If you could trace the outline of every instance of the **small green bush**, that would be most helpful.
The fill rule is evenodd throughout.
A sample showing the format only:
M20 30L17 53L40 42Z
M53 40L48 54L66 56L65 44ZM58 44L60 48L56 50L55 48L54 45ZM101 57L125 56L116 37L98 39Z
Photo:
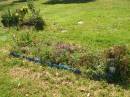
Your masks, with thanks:
M34 21L35 27L35 29L38 30L43 30L45 28L43 27L45 24L42 18L41 17L37 17L34 19L35 23Z
M10 12L12 11L8 10L8 12L3 14L1 17L3 19L1 21L2 23L5 27L16 26L19 24L19 18L18 14L14 14Z
M21 24L21 26L29 26L27 27L31 26L35 26L33 27L37 30L43 30L44 28L45 23L42 18L43 17L31 17L31 18L24 20Z
M81 61L80 65L82 62L82 65L83 63L86 68L85 72L85 76L86 76L91 79L94 80L105 80L106 76L106 71L105 73L106 65L104 63L101 53L100 55L98 54L94 54L90 53L92 54L86 54L80 58L80 63Z
M17 27L28 26L34 26L36 30L43 30L44 28L45 23L41 16L40 15L40 11L38 10L36 10L35 6L34 8L33 0L27 0L27 3L28 7L23 7L19 9L15 9L17 10L13 12L12 13L9 9L7 13L5 13L1 16L2 20L1 19L2 24L6 27L17 26ZM27 19L25 19L25 17L27 13L30 14L31 14L29 18Z
M114 46L106 50L105 51L105 56L104 55L101 57L97 56L99 57L95 58L92 56L89 58L88 57L87 55L82 57L81 59L82 59L81 63L88 63L90 65L87 65L87 68L85 72L88 78L89 77L90 79L97 80L106 80L110 83L123 83L127 81L129 76L129 71L130 71L129 69L130 59L128 55L128 51L126 47L127 46ZM89 59L90 60L90 61L87 60ZM87 62L89 62L91 63L89 63ZM104 59L105 58L105 61ZM100 60L102 61L99 61Z
M61 43L58 43L50 47L49 45L50 49L48 51L48 48L46 52L45 50L45 53L41 55L43 58L43 60L47 60L53 63L59 64L62 63L68 65L75 66L79 66L77 65L79 57L79 56L78 52L79 53L78 49L80 49L75 45L74 44L59 42Z
M31 22L33 26L34 24L35 29L38 30L43 30L44 27L42 27L46 24L45 23L43 19L40 15L40 10L36 10L36 9L32 0L28 0L27 4L30 11L31 11L31 15L32 15L30 19L28 21L29 23L27 24L31 24Z
M28 11L29 10L25 7L24 7L20 9L16 9L16 11L15 12L11 12L9 9L8 12L5 13L1 16L2 20L1 19L2 24L6 27L17 26L19 25L21 21L23 21L24 18Z

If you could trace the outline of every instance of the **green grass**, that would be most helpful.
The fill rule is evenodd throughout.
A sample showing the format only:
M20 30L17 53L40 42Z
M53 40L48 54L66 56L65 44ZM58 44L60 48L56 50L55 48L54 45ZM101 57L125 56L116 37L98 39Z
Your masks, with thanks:
M87 97L88 93L93 97L129 97L130 93L129 86L126 87L129 89L126 89L121 86L117 85L109 84L103 81L95 81L79 76L73 74L69 72L63 70L59 70L46 67L40 67L35 64L21 61L22 60L16 60L8 57L9 50L11 49L13 42L11 37L13 33L17 33L19 35L20 32L26 32L30 31L32 33L32 37L35 37L35 41L39 42L42 41L47 42L56 43L60 41L73 43L78 44L86 48L89 48L89 50L95 52L99 52L113 45L126 44L130 49L130 36L129 38L130 32L130 0L97 0L92 2L82 3L57 4L43 4L47 1L43 0L36 0L35 3L36 8L40 10L41 15L44 19L46 23L45 31L33 31L26 29L24 29L17 31L13 28L9 29L1 27L3 26L0 23L0 97L27 97L25 96L32 97ZM22 2L17 3L13 2L14 0L0 1L0 15L9 8L11 9L20 8L27 3ZM82 20L83 24L77 24ZM66 33L61 31L66 30Z

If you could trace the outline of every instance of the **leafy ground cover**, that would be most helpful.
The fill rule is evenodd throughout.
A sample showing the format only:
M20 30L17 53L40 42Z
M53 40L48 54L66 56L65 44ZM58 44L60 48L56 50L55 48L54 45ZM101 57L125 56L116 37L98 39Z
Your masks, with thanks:
M33 55L39 53L39 49L43 48L43 52L49 50L50 46L55 46L57 43L62 42L79 45L88 50L86 51L95 55L107 48L114 45L125 45L130 48L129 36L130 26L130 12L129 14L130 8L130 0L94 0L87 2L76 2L64 3L67 1L61 2L49 2L49 3L45 0L36 0L34 3L37 9L40 9L40 14L46 22L46 28L42 31L37 31L31 28L24 28L18 31L14 28L4 28L0 23L0 97L44 97L129 97L130 93L129 88L129 84L122 86L113 84L109 84L104 81L97 81L91 80L83 76L75 75L70 72L62 70L53 69L45 66L42 67L39 65L29 62L13 58L8 56L9 52L15 44L12 37L15 32L16 37L29 32L30 38L28 38L30 42L29 44L33 42L37 45L28 46L27 52L29 55L31 51ZM1 14L9 9L14 10L21 7L26 5L26 2L19 2L12 0L0 0L0 14ZM20 44L23 43L20 39ZM39 46L41 48L35 48Z

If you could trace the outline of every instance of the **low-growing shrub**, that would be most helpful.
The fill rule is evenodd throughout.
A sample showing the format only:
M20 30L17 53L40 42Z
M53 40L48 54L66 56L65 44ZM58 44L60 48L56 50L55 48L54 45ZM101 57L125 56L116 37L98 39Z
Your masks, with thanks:
M51 62L56 64L60 64L60 63L73 66L77 66L78 61L79 57L78 51L79 47L74 44L59 42L61 43L54 44L56 45L51 45L50 49L45 50L45 53L40 55L43 57L43 60L47 60Z
M106 80L110 83L123 83L127 81L129 76L129 71L130 71L129 69L130 59L128 55L128 51L126 47L127 46L114 46L106 50L105 51L105 56L99 57L99 56L95 58L92 56L91 55L90 60L87 56L83 56L82 59L81 57L82 61L79 61L84 64L84 63L88 63L87 68L85 72L85 73L90 79L97 80ZM89 59L90 61L87 60ZM87 62L91 62L89 63ZM102 61L99 61L100 60Z
M35 26L33 27L37 30L43 30L44 28L45 23L41 17L31 17L31 18L24 20L21 24L21 26L29 26L27 27L31 26Z
M21 25L24 26L24 25L27 26L34 26L36 30L43 30L44 28L45 23L41 17L32 17L28 19L24 21L23 21Z
M61 63L77 67L85 67L84 71L86 69L92 68L90 69L96 70L100 64L101 63L99 57L95 55L95 56L92 54L88 53L88 51L85 51L81 46L74 44L60 42L53 46L51 46L51 49L45 53L43 54L42 55L44 60L48 60L52 62L53 63L59 64Z
M9 9L8 12L5 13L1 16L2 20L1 21L2 23L5 27L16 26L19 24L19 17L17 13L11 13L11 11Z
M85 76L86 76L91 79L94 80L105 80L106 76L106 71L105 73L106 65L105 65L101 54L99 55L100 54L95 54L89 53L91 54L86 54L81 57L79 62L81 63L79 64L84 64L83 67L84 65L86 69L85 72Z
M67 43L69 44L65 43L59 43L55 45L50 55L51 55L51 58L49 59L53 59L51 60L57 63L62 63L72 65L74 65L73 61L74 63L73 59L75 55L76 56L75 54L76 50L77 49L75 45L71 44Z
M2 20L1 19L2 24L6 27L17 26L19 25L21 21L23 21L24 18L28 11L29 10L25 7L24 7L20 9L16 9L16 11L15 12L11 12L8 8L8 12L5 13L1 16Z
M127 80L128 76L128 66L130 62L129 59L127 49L125 46L114 46L112 47L106 51L106 66L107 64L106 69L107 77L106 75L108 82L123 82Z
M91 79L94 80L105 80L106 76L105 70L105 66L103 65L98 65L100 66L95 66L95 70L94 68L90 68L85 71L85 72L86 75L84 75Z
M33 0L27 0L27 3L28 7L23 7L19 9L16 9L16 11L11 12L9 9L8 12L3 14L1 17L2 19L1 21L4 26L7 27L18 26L16 27L29 26L34 26L36 30L43 30L44 28L45 23L41 16L40 15L40 11L38 10L36 10L35 6L34 8ZM27 13L32 15L29 15L31 16L27 18L29 19L25 19L25 17Z
M31 11L31 15L32 15L30 19L28 20L28 24L30 24L34 25L35 29L38 30L43 30L44 29L43 25L44 27L45 23L43 19L40 15L40 10L36 10L36 9L34 5L32 0L28 0L27 4L30 11Z
M37 17L36 19L35 17L35 29L38 30L43 30L45 28L43 27L45 24L42 18L41 17Z
M94 68L98 65L100 64L100 58L99 60L100 57L91 53L90 54L86 52L82 54L81 54L79 59L79 63L77 63L81 66L85 66L89 68Z

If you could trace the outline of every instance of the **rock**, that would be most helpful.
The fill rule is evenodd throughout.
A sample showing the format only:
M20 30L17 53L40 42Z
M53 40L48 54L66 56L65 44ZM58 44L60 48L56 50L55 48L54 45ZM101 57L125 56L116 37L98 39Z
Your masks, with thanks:
M67 32L67 30L61 30L62 34L63 33Z
M83 21L79 21L78 24L80 24L80 25L84 23Z
M90 97L90 93L89 94L88 92L87 97Z

